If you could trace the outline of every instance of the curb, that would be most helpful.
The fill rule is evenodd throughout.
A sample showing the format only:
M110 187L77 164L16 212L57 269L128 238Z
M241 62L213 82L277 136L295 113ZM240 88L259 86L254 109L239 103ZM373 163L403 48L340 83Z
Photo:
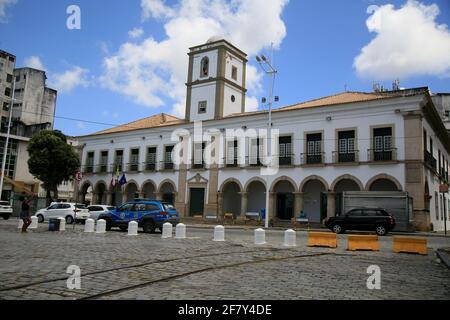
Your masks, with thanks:
M441 248L436 250L436 253L438 257L444 265L446 265L449 270L450 268L450 250L447 249L447 250Z
M399 232L393 231L395 232L389 232L388 236L389 235L398 235L411 236L432 237L445 237L444 234L433 233L411 232ZM225 225L223 226L229 229L242 230L252 230L256 229L261 228L265 229L264 226L260 226L248 225L249 226L241 225ZM187 227L199 229L207 229L214 228L217 224L213 225L205 224L189 224L188 222L184 222ZM318 232L329 231L325 228L309 228L311 229L303 228L294 229L296 231L303 231L307 232L310 231L314 232ZM270 227L266 230L271 230L284 231L291 228L287 226L285 227Z

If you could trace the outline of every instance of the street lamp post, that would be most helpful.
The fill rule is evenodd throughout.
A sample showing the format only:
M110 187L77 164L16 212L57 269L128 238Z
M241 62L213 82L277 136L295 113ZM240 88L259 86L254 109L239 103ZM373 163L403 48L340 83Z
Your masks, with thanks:
M268 104L269 108L268 117L267 142L267 154L269 161L266 161L268 169L271 166L272 162L271 141L272 113L273 100L274 82L277 71L272 65L273 53L273 42L271 45L270 57L268 60L264 55L260 56L256 56L256 60L260 65L262 69L269 77L269 99ZM269 210L270 200L269 179L267 174L266 185L266 199L265 222L265 228L269 228Z
M3 151L2 167L1 171L0 184L0 199L1 199L3 191L4 180L6 163L9 142L10 138L10 134L12 118L13 109L15 98L15 86L16 84L15 77L13 77L13 83L12 94L9 111L9 116L7 132L6 139Z

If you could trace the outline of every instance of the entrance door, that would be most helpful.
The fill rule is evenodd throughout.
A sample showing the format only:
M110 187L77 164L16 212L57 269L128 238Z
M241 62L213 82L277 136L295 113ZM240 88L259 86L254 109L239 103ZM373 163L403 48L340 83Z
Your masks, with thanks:
M203 215L204 209L205 193L205 189L203 188L191 188L190 191L190 207L189 214L190 216L199 215Z
M290 194L278 194L277 197L277 217L281 220L289 220L289 219L293 218L294 206L294 198L293 194L288 193Z

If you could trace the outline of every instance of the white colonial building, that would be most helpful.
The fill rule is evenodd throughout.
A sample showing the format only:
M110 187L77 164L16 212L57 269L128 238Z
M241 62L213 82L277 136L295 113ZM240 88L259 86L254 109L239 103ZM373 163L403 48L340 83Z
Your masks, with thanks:
M427 88L365 93L359 92L347 92L274 110L272 114L272 127L275 145L271 150L279 168L272 175L265 175L264 166L268 140L263 136L254 136L268 127L268 115L267 111L245 112L246 74L246 54L223 39L216 39L190 49L187 89L186 116L183 120L163 113L107 130L78 138L82 150L83 179L80 183L78 201L83 201L87 190L93 189L93 202L117 205L135 197L159 199L173 202L183 216L232 213L240 217L247 212L259 212L265 207L266 191L270 194L269 217L275 220L288 220L304 211L312 222L320 223L325 217L336 214L336 196L344 191L405 191L413 198L413 222L419 230L442 230L444 226L444 214L450 207L448 194L440 193L439 186L447 182L450 153L450 139L443 122L444 107L433 104L433 96ZM127 182L124 186L111 186L112 177L117 170L126 174ZM194 139L194 127L201 120L203 139ZM237 137L226 137L230 130L238 130ZM181 163L173 159L172 154L180 155Z

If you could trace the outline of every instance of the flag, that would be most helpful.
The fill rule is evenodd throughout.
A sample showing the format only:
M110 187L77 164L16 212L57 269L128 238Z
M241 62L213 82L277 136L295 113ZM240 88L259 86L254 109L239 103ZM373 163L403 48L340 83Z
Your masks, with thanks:
M122 176L119 181L119 185L122 186L126 184L127 182L126 177L124 172L122 175Z
M111 186L114 187L115 187L116 183L115 175L113 171L111 181Z

